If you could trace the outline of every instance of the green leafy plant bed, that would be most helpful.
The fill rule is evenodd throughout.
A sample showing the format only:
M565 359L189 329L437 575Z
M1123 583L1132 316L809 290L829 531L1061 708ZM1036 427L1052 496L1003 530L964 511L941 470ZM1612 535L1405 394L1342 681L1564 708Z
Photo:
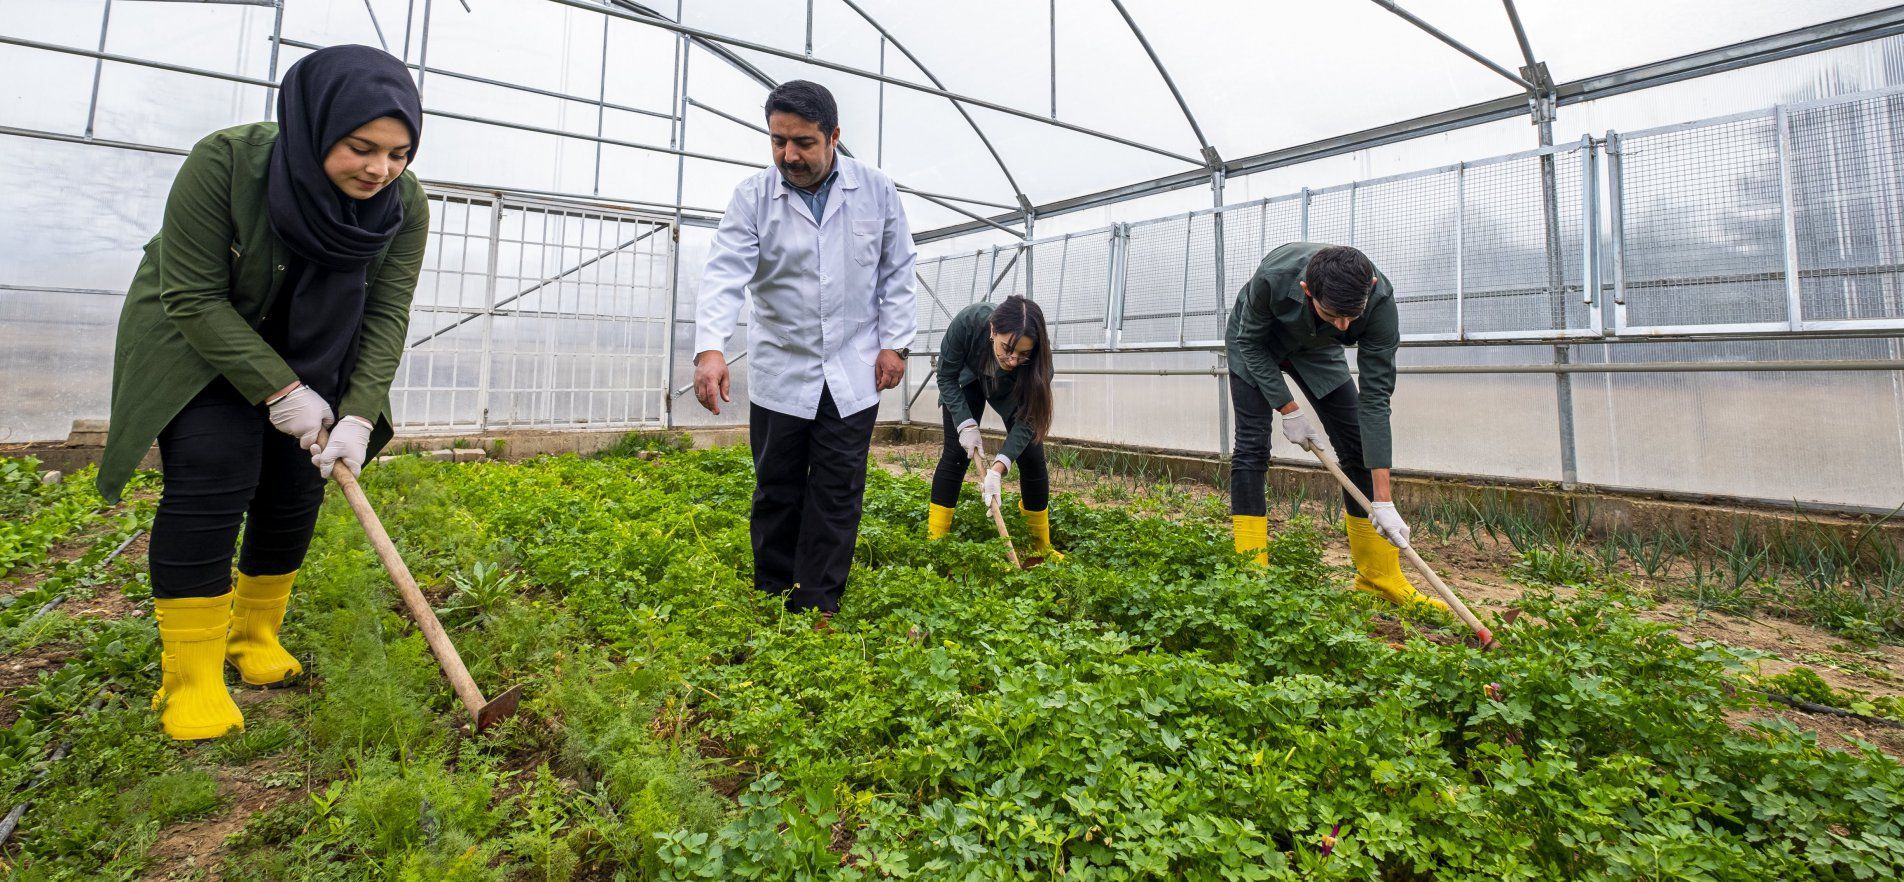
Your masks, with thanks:
M399 459L366 472L366 488L424 586L443 601L464 658L484 685L528 684L521 715L480 737L454 734L460 713L340 499L328 502L285 639L306 661L311 691L296 698L295 732L267 728L243 748L169 747L169 753L114 784L123 793L171 790L193 770L281 749L302 758L301 796L254 817L223 854L223 879L1696 879L1895 878L1904 871L1904 768L1874 747L1831 751L1788 723L1729 724L1754 709L1738 655L1718 645L1689 646L1600 593L1531 594L1492 654L1443 638L1453 621L1382 605L1322 561L1323 532L1301 520L1273 540L1267 569L1236 556L1224 531L1057 500L1052 521L1065 560L1022 572L1009 566L984 511L968 496L948 541L924 541L925 483L873 470L846 609L823 631L751 589L747 513L753 478L744 450L460 465ZM27 819L20 858L48 878L85 878L84 849ZM142 802L96 825L125 843L152 838L157 812ZM87 785L55 774L47 793ZM132 689L149 689L150 668L127 677Z

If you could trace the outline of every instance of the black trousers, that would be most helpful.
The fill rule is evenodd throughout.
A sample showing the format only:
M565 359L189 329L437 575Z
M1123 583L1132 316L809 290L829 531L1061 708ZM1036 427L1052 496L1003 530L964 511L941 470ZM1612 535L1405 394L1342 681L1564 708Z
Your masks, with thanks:
M756 476L750 523L757 589L785 596L788 610L838 611L848 578L862 511L868 455L878 408L872 407L842 418L829 391L824 389L814 419L804 419L751 405L749 431Z
M930 496L932 503L949 508L955 506L970 466L968 453L959 445L957 429L951 410L943 410L944 432L944 446L934 474ZM1049 507L1049 472L1041 442L1033 442L1013 464L1018 469L1022 504L1027 511L1040 511ZM962 388L968 411L976 418L981 418L986 404L981 383L972 383ZM999 413L1005 419L1008 433L1014 424L1011 415Z
M149 563L154 598L213 597L230 591L232 560L242 526L244 543L238 553L238 569L246 575L278 575L298 570L308 550L324 491L324 479L296 440L271 427L266 406L249 403L222 377L210 382L158 435L164 483L150 538Z
M1229 380L1235 427L1231 472L1231 514L1236 515L1266 515L1266 479L1275 411L1260 391L1232 371ZM1345 474L1366 496L1373 497L1372 474L1363 464L1358 408L1358 391L1352 378L1326 396L1318 397L1286 361L1280 366L1296 383L1312 406L1313 416L1319 421ZM1342 495L1348 514L1366 518L1368 514L1345 490Z

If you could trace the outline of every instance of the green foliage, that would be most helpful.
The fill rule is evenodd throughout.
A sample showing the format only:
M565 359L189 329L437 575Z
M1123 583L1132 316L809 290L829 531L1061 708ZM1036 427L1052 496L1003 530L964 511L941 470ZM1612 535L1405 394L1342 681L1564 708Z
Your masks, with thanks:
M1269 543L1266 568L1235 554L1221 518L1175 521L1057 499L1051 525L1065 558L1025 572L1008 566L986 514L968 499L943 542L923 539L924 482L871 470L847 606L824 633L752 588L747 515L753 476L744 450L450 466L405 458L366 472L368 492L421 580L514 578L474 615L450 617L458 647L485 686L527 685L519 717L479 736L449 734L464 717L339 500L327 502L286 634L317 686L298 716L304 739L276 748L268 730L190 755L156 735L149 711L102 711L79 729L92 761L61 772L55 793L79 807L29 821L26 852L78 879L124 874L154 830L130 820L116 784L303 746L314 789L290 805L253 818L222 868L225 879L1603 879L1886 878L1904 874L1904 767L1873 750L1831 751L1786 724L1733 728L1726 716L1747 709L1740 656L1712 644L1688 646L1603 592L1531 593L1499 652L1370 635L1377 612L1431 630L1447 619L1352 592L1322 553L1338 534L1299 517ZM47 681L8 735L6 780L22 780L84 686ZM1597 570L1591 557L1532 554L1558 539L1501 513L1485 529L1520 531L1528 561L1557 583ZM129 630L91 641L87 658L149 686L151 648ZM1123 484L1159 499L1179 491L1134 473Z

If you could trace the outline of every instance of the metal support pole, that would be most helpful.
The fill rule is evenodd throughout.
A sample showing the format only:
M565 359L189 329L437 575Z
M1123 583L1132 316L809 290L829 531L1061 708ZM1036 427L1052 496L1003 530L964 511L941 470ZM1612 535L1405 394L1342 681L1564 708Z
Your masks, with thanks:
M1611 314L1607 325L1616 337L1625 326L1626 293L1622 153L1620 135L1610 129L1606 136L1610 236L1612 252L1613 297L1609 309Z
M1777 107L1775 116L1778 177L1780 188L1780 213L1783 265L1788 313L1788 325L1791 331L1801 330L1803 305L1797 232L1796 232L1788 109L1782 104Z
M103 71L104 58L95 58L95 63L84 135L88 140L94 136L97 103ZM102 10L102 17L98 41L98 52L103 54L106 50L112 0L105 0Z
M1226 212L1218 211L1213 214L1214 292L1216 325L1219 330L1226 328L1228 301L1227 297L1225 221ZM1226 370L1219 370L1216 379L1218 426L1217 448L1220 462L1228 461L1231 452L1228 375ZM1213 206L1220 209L1224 205L1226 176L1220 167L1212 171L1211 184ZM1227 365L1227 353L1219 352L1215 359L1219 369Z
M1300 190L1299 209L1299 239L1306 242L1310 240L1309 230L1310 226L1310 211L1312 198L1310 188L1304 187Z
M814 0L807 0L806 6L805 29L805 55L809 58L813 56L814 7Z
M408 64L415 9L415 0L405 0L406 12L405 18L401 60Z
M1035 212L1026 211L1024 222L1024 231L1022 252L1025 265L1025 282L1023 294L1026 298L1035 300L1035 251L1031 243L1035 237Z
M1231 413L1229 375L1226 352L1217 352L1216 357L1216 380L1218 420L1218 442L1217 447L1220 462L1227 462L1231 457Z
M419 54L417 78L417 85L420 103L423 96L424 83L427 73L427 57L432 19L433 5L433 0L425 0L423 23L419 43Z
M883 148L885 91L886 83L882 80L878 82L876 113L876 142L875 165L883 167ZM879 42L878 71L883 77L885 73L886 49L887 39L882 35Z
M597 124L594 163L593 195L600 196L600 185L602 169L603 139L605 132L606 88L610 27L612 20L604 15L602 19L602 45L597 104Z
M673 389L677 357L676 346L682 216L681 204L684 198L685 154L677 154L676 202L671 237L664 344L663 390ZM673 100L674 119L671 128L671 142L676 149L685 151L690 46L685 35L677 34L675 81ZM663 395L663 427L674 427L673 395ZM677 0L677 21L681 14L682 0Z
M1056 103L1057 97L1056 72L1057 53L1056 26L1056 0L1050 0L1049 7L1049 62L1050 106L1050 117L1055 120L1058 116Z
M267 79L275 83L278 79L278 69L281 46L284 0L275 0L268 66ZM269 122L274 118L276 92L275 88L266 88L264 119Z
M1559 222L1557 183L1554 153L1545 153L1539 157L1545 247L1548 275L1548 295L1552 329L1564 332L1567 327L1567 305L1564 293L1564 272ZM1562 487L1570 490L1577 482L1577 467L1571 375L1561 372L1556 374L1556 392ZM1541 148L1552 147L1553 133L1551 117L1537 119L1537 130ZM1554 365L1565 365L1571 362L1571 343L1561 342L1554 345Z
M483 320L477 394L478 433L487 432L489 428L490 396L493 374L493 330L497 304L499 261L501 238L501 223L504 206L502 194L497 192L491 205L491 215L488 233L488 257L485 282L486 304Z
M1460 162L1456 168L1456 200L1454 272L1454 331L1457 339L1466 339L1464 304L1465 272L1465 176L1466 162Z

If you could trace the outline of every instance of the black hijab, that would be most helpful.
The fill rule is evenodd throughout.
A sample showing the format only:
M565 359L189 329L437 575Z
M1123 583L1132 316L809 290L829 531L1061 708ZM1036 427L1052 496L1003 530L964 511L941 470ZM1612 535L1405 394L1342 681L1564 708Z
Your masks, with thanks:
M389 244L404 222L400 188L395 180L369 199L357 200L342 193L323 171L324 158L336 143L364 124L385 116L405 122L412 136L409 157L413 160L420 142L422 112L419 95L404 64L386 52L362 45L342 45L319 50L293 64L282 79L278 100L279 135L273 147L267 178L269 221L274 232L297 257L274 312L282 320L275 343L300 379L337 407L354 364L367 292L367 264Z

